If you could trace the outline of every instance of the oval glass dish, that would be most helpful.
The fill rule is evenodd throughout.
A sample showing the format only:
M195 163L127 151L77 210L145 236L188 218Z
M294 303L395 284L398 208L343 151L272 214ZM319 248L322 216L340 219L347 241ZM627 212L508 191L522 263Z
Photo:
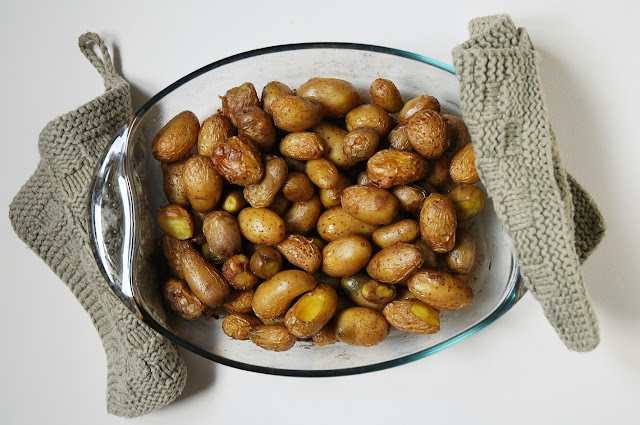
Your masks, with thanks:
M156 222L156 211L167 202L163 191L161 165L152 157L150 148L153 137L172 117L184 110L193 110L201 122L222 107L220 97L230 88L252 81L259 94L266 82L278 80L295 89L314 76L341 78L350 82L360 91L363 100L368 101L370 83L377 78L387 78L394 82L405 100L426 93L439 99L443 112L460 116L458 84L453 67L420 55L377 46L340 43L307 43L272 47L239 54L210 64L186 76L160 92L139 109L115 138L98 171L91 200L93 235L96 258L113 290L130 309L154 329L177 344L216 362L250 371L293 376L331 376L361 373L396 366L433 354L479 331L507 311L521 296L524 291L511 240L496 217L489 198L484 212L472 220L468 227L475 238L478 252L475 269L474 302L459 311L441 314L441 331L432 335L418 335L392 329L388 338L377 346L369 348L351 346L341 343L320 347L306 341L299 341L287 352L269 352L247 341L232 340L221 331L221 320L200 318L193 322L188 322L165 310L162 303L163 261L159 240L162 232Z

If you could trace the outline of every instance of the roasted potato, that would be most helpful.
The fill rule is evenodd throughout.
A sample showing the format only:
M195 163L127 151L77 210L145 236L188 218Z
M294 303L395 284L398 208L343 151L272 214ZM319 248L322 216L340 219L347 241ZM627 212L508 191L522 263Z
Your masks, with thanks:
M437 187L441 187L446 185L450 181L449 168L450 162L448 158L444 155L439 158L431 162L432 165L431 170L426 178L429 183Z
M306 235L310 233L315 227L322 212L322 205L318 196L314 195L309 201L293 203L289 209L285 214L283 218L285 223L285 228L287 233L292 233Z
M329 276L336 277L344 277L354 275L367 265L372 253L372 248L370 242L362 236L356 235L348 235L336 239L328 243L322 251L322 272Z
M322 108L317 102L298 96L291 95L279 97L271 103L271 111L275 125L282 130L289 132L300 132L305 131L317 125L321 121L323 116Z
M370 237L377 227L376 225L369 224L352 217L342 206L337 206L326 210L318 217L316 228L320 237L326 241L332 241L343 236L355 234L365 237Z
M315 186L307 176L308 175L298 172L289 172L282 187L282 192L285 197L292 202L305 202L311 199L315 193Z
M163 253L172 274L176 277L183 280L185 279L182 264L182 255L185 250L191 247L191 245L188 241L179 240L164 233L162 240Z
M412 99L405 103L405 104L399 112L397 118L399 124L406 124L414 114L423 110L432 110L440 113L440 105L438 100L434 97L425 94Z
M243 313L234 313L227 314L222 323L222 329L225 334L233 339L242 340L247 340L252 327L262 325L262 323L259 319Z
M443 311L454 311L469 305L473 299L473 292L469 286L451 274L427 269L420 269L408 279L407 286L412 293L420 300L438 310Z
M237 290L246 290L254 288L257 284L258 278L250 269L250 259L244 254L236 254L227 259L224 263L222 269L222 274L229 284L232 287Z
M457 221L454 203L447 196L436 193L431 193L425 201L421 210L420 217L421 238L437 253L445 253L453 249L455 242L455 233L457 225Z
M170 204L161 208L158 212L157 217L158 223L164 232L168 235L180 240L185 240L191 238L194 232L194 224L191 216L187 210L176 204Z
M419 269L423 262L423 253L421 249L412 244L399 243L384 248L373 256L367 265L366 270L368 275L372 278L381 282L395 284L405 281L406 279Z
M285 224L282 218L276 213L270 209L266 208L259 208L247 207L238 213L238 224L240 229L240 233L248 240L255 243L263 245L272 245L281 241L285 235Z
M348 177L344 175L340 175L340 178L337 186L333 188L327 189L319 189L319 197L322 204L324 208L329 208L334 206L341 205L341 194L347 187L351 186L351 182Z
M358 273L354 275L342 278L340 282L342 290L356 305L373 309L379 311L383 309L385 305L393 300L396 294L396 288L392 285L379 282L373 279L365 273Z
M407 131L407 123L402 125L398 125L393 129L391 131L387 137L387 141L390 148L400 150L407 150L411 151L413 148L408 138Z
M278 352L289 350L295 344L296 338L295 336L291 334L285 326L275 325L256 325L258 326L253 326L249 332L249 339L256 345L266 350Z
M387 79L377 78L379 79L374 80L370 87L369 93L373 103L383 108L390 113L395 113L400 111L404 104L401 96L397 88L393 82Z
M372 233L372 241L381 248L385 248L398 243L411 243L420 237L420 226L415 220L409 219L404 219L381 227Z
M163 175L163 187L166 198L170 204L176 204L185 207L189 207L189 202L186 189L183 178L187 158L182 159L172 163L161 163L161 168Z
M207 212L212 210L217 204L221 198L223 187L223 179L216 170L211 157L200 155L196 155L189 158L186 162L183 176L183 180L189 202L193 209L202 212Z
M346 156L342 148L344 139L348 133L342 128L328 122L323 122L312 128L312 131L319 136L324 142L324 149L323 158L324 158L330 161L340 170L347 170L355 166L358 163L353 159Z
M447 122L440 113L430 110L425 110L415 113L409 120L407 126L407 137L413 148L416 151L428 159L436 159L443 155L450 145L450 131Z
M218 114L214 114L202 122L197 141L197 151L199 155L212 156L214 150L216 146L222 143L227 139L235 135L235 130L230 121L225 116Z
M368 347L376 345L386 339L389 333L389 327L388 323L382 314L374 310L364 307L357 306L345 309L337 315L335 323L335 333L337 338L342 342L351 345Z
M316 346L320 347L330 345L336 343L337 341L335 334L334 326L332 321L329 321L326 325L321 328L317 333L312 336L312 339Z
M312 99L321 105L324 115L329 118L334 118L342 116L360 104L360 97L354 86L350 83L341 79L331 78L313 78L308 81L299 87L297 92L298 96Z
M451 178L455 183L469 185L477 182L480 180L475 163L475 157L472 144L468 143L461 148L453 157L451 160L449 171Z
M390 189L391 193L395 196L398 201L400 210L407 213L416 215L419 214L423 204L428 194L423 188L415 185L398 185L400 186L395 186Z
M254 289L250 289L246 290L236 290L232 291L228 297L223 305L223 307L227 312L232 313L239 313L248 314L252 312L252 301L254 293Z
M290 234L281 241L276 244L276 249L281 253L283 257L293 265L309 273L313 273L320 268L322 260L322 255L320 250L316 244L310 239L298 234Z
M311 131L303 131L290 133L283 137L279 145L279 149L283 156L297 160L304 161L321 158L325 151L325 143L321 136Z
M257 183L245 186L243 192L245 200L254 208L261 208L270 206L273 202L276 195L280 190L284 184L288 173L288 168L285 160L280 157L271 155L267 155L265 163L265 172L263 178Z
M461 186L457 186L447 193L447 196L452 200L455 207L457 218L460 222L474 217L478 214L483 211L485 204L485 199L484 192L479 187L472 185L463 185Z
M299 338L308 338L319 332L322 327L329 322L336 310L338 301L338 297L336 291L330 286L321 284L314 289L302 295L299 299L287 312L285 316L285 325L293 335Z
M375 186L386 189L398 185L402 185L414 182L426 176L429 170L429 165L425 159L416 152L392 149L386 149L376 152L367 162L367 174L370 180Z
M394 327L398 329L413 333L422 334L430 334L437 333L440 329L440 319L438 310L424 303L417 299L401 299L403 300L394 301L386 305L383 310L383 314L389 323Z
M451 144L449 150L457 151L461 147L465 145L471 141L469 132L467 126L461 118L452 115L446 114L442 114L449 124L451 129Z
M242 111L249 107L259 107L260 103L255 88L252 83L248 82L228 90L222 98L222 107L223 113L229 120L234 127L238 127L238 117L241 115Z
M179 315L186 320L195 320L201 315L205 308L205 305L192 293L185 281L175 278L169 278L164 286L163 293L163 297L168 306Z
M475 242L472 235L466 229L458 228L456 236L456 242L453 249L446 254L445 261L448 268L454 273L467 274L472 268L475 261Z
M193 112L189 111L183 111L174 117L166 124L162 128L155 136L151 144L151 152L155 159L162 162L175 162L187 155L193 149L197 142L200 125L199 120Z
M397 199L387 190L373 186L361 186L356 185L345 188L342 192L341 197L341 204L348 214L357 219L366 223L375 225L386 224L392 221L399 211L399 205Z
M258 106L250 106L240 111L240 113L237 117L237 128L238 134L250 138L262 152L267 152L271 150L276 140L276 130L271 116Z
M221 208L225 211L233 215L237 214L248 205L248 204L244 198L243 191L238 189L230 192L225 196L222 202Z
M203 225L203 232L207 241L211 260L217 263L221 263L241 250L242 244L240 229L236 218L230 214L224 211L213 211L205 217Z
M263 89L261 97L261 101L262 107L267 114L272 115L271 108L271 104L277 99L284 96L294 95L294 92L286 85L277 81L273 81L266 84Z
M181 256L182 269L186 282L193 293L200 301L209 307L213 308L221 306L223 304L230 292L229 286L218 270L204 259L193 247L190 246L183 250Z
M307 161L305 172L306 174L313 183L320 188L325 189L330 189L338 186L340 179L340 175L338 170L334 164L328 160L321 157L320 159Z
M257 183L261 180L264 174L264 167L260 153L254 142L250 139L243 136L234 136L215 147L212 157L216 170L228 181L233 184L241 186L245 186Z
M377 150L380 137L377 131L371 128L365 127L359 127L346 134L342 142L342 149L345 156L350 159L356 161L364 161L371 157Z
M391 119L386 110L375 104L365 104L352 109L345 117L345 123L347 131L351 131L357 128L364 127L372 128L374 130L382 137L386 137L391 129Z
M260 319L273 319L286 313L295 298L302 294L312 290L316 288L316 282L313 276L306 272L299 270L286 270L278 273L268 280L262 283L256 288L253 299L253 311Z
M282 266L282 255L274 248L269 246L265 246L257 249L252 255L250 261L250 268L252 272L260 278L265 279L269 279L279 272Z

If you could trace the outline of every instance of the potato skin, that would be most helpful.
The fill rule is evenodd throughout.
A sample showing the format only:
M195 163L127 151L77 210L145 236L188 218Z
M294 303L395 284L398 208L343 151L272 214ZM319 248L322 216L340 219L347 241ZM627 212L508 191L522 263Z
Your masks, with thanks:
M222 326L223 332L228 336L234 339L241 340L245 340L249 339L249 334L252 327L262 325L262 322L258 319L247 314L234 312L227 315L223 321Z
M365 161L377 151L380 137L378 133L373 129L366 127L362 127L353 130L344 137L342 144L342 149L346 157L355 161Z
M289 132L300 132L305 131L317 125L322 120L323 114L321 106L317 103L311 100L298 96L282 96L271 103L271 111L275 125L282 130Z
M281 241L285 235L285 225L283 219L275 212L267 208L259 208L247 207L238 214L238 223L242 236L252 242L262 245L272 245Z
M285 214L283 218L285 223L285 228L287 233L294 233L304 235L309 234L315 227L322 212L322 205L318 196L314 195L309 201L293 203L289 209Z
M405 280L420 268L423 261L423 253L421 249L412 244L399 243L385 248L380 251L373 256L367 265L366 270L369 276L374 279L385 283L396 284Z
M410 243L420 237L420 226L415 220L409 219L405 219L379 228L372 234L372 241L381 248L385 248L398 243Z
M288 310L285 316L285 325L293 335L299 338L308 338L319 332L322 327L327 324L334 314L337 308L338 300L338 296L335 290L330 286L324 284L320 284L313 290L301 296L299 300Z
M387 79L377 78L379 79L374 80L370 87L370 96L373 102L387 111L391 113L399 112L403 108L404 103L400 94L397 88L393 82Z
M368 347L377 345L385 339L389 333L389 327L388 323L382 314L374 310L364 307L351 307L344 310L337 315L335 323L335 336L342 342L351 345Z
M450 161L446 155L444 155L439 158L431 162L432 165L431 170L426 178L429 183L437 187L441 187L445 185L450 182L449 167Z
M374 129L382 137L386 137L391 129L391 119L386 110L375 104L364 104L353 109L346 115L345 122L347 131L362 127L366 127Z
M170 204L176 204L185 207L189 207L189 202L183 178L187 158L182 159L171 163L161 163L161 167L163 175L163 187L165 195Z
M387 137L387 141L390 148L401 150L408 150L410 151L414 149L408 139L407 130L407 123L402 125L398 125L393 129L391 131Z
M172 274L179 279L184 280L184 273L182 265L182 252L191 247L191 244L187 241L181 241L164 233L162 240L163 253Z
M423 110L413 115L410 119L407 126L407 137L413 148L416 151L428 159L436 159L443 155L450 145L450 134L449 126L444 118L438 112L430 110Z
M356 235L347 235L334 240L330 242L323 248L322 255L322 272L331 277L344 277L353 275L360 271L368 262L371 256L372 250L370 242L362 236Z
M459 279L450 274L442 272L425 269L420 269L412 276L407 280L407 287L415 296L426 304L431 306L441 311L454 311L469 305L473 300L473 292L470 287Z
M322 139L324 143L324 149L323 158L324 158L330 161L340 170L348 170L355 166L358 163L353 159L346 156L343 150L343 142L348 133L347 131L331 123L323 121L312 128L312 131Z
M278 352L289 350L295 343L296 339L285 326L275 325L258 325L251 328L249 332L249 339L256 345L266 350Z
M252 272L262 279L269 279L279 272L282 266L282 255L274 248L269 246L265 246L257 249L252 255L250 261L250 268Z
M344 115L352 109L360 104L360 97L354 86L350 83L344 80L333 78L313 78L308 81L299 87L297 94L302 97L313 99L321 105L325 117L336 118Z
M159 161L164 162L174 162L182 158L190 152L197 143L198 133L200 129L200 124L198 119L194 113L190 111L183 111L174 117L166 124L162 128L155 136L151 144L152 155Z
M223 179L216 170L210 157L200 155L196 155L189 158L186 163L183 178L187 196L190 204L192 208L200 212L207 212L212 210L217 204L221 198L223 187Z
M424 94L408 101L405 104L398 114L397 119L399 124L406 124L414 114L423 110L432 110L440 113L440 106L439 102L435 97Z
M276 81L271 81L264 86L261 97L261 101L262 107L267 114L272 115L271 108L271 104L277 99L281 97L295 94L288 86L283 83Z
M318 217L316 228L320 237L326 241L332 241L343 236L354 234L369 238L378 226L372 225L353 218L342 206L337 206L326 210Z
M260 153L258 149L250 138L243 136L233 136L215 148L212 157L216 170L228 181L233 184L241 186L245 186L257 183L261 180L264 174L264 167Z
M365 186L355 185L346 188L342 191L341 198L341 204L348 214L357 219L366 223L377 225L386 224L392 221L398 213L399 207L398 201L391 193L384 189L372 186Z
M458 221L467 220L474 217L484 210L485 200L484 192L479 187L472 185L463 185L454 187L446 195L453 201L455 208Z
M307 176L308 175L298 172L289 172L282 188L282 192L285 197L292 202L305 202L311 199L315 193L315 186Z
M417 334L430 334L437 333L440 329L439 311L416 299L402 299L390 303L385 306L383 310L383 314L389 323L389 324L398 329Z
M443 117L446 119L450 126L451 132L451 142L449 150L457 151L461 147L471 142L470 135L467 127L463 120L459 117L447 114L443 114Z
M348 177L341 175L337 186L333 188L327 189L319 189L319 196L322 204L325 208L329 208L334 206L341 205L341 194L347 187L351 186L351 182Z
M288 133L281 141L279 145L279 149L282 154L287 157L302 161L321 158L325 151L324 141L320 135L310 131Z
M260 182L250 185L244 187L243 193L246 200L252 207L257 208L267 207L271 205L277 193L283 186L288 174L288 167L285 160L280 157L269 155L266 158L264 176Z
M471 143L467 143L455 154L451 160L449 171L451 178L455 183L462 184L472 184L478 182L480 179L475 164L475 156L473 151L473 147Z
M475 261L475 242L471 234L466 229L458 228L456 236L456 242L454 248L446 254L445 259L448 268L454 273L465 274L471 270Z
M316 288L316 282L314 277L309 273L299 270L286 270L278 273L268 280L259 285L255 291L252 304L253 310L257 317L264 319L273 319L286 313L294 299L300 295L312 290Z
M189 247L182 252L182 267L185 279L193 294L199 298L203 303L209 307L214 308L222 305L230 292L229 286L216 268L210 264L192 247Z
M390 189L392 193L398 200L400 210L407 213L418 215L427 196L427 192L421 187L414 185L399 185Z
M207 241L211 253L221 261L224 261L241 250L242 241L239 227L236 218L230 214L224 211L213 211L205 217L203 225L203 232Z
M321 328L317 333L312 336L312 339L316 346L320 347L329 345L333 344L337 342L337 338L335 336L334 326L332 321L329 321L326 325Z
M340 284L343 291L356 305L373 309L377 311L381 311L385 304L393 300L396 294L395 286L379 282L373 279L365 273L360 272L354 275L342 278Z
M238 290L232 291L228 297L223 305L223 307L227 312L232 313L240 313L247 314L252 312L252 301L254 293L254 290L251 289L247 290Z
M236 128L238 125L238 118L246 107L259 107L260 103L254 86L251 82L247 82L239 86L229 89L222 98L222 107L223 113Z
M204 120L198 133L197 150L199 155L212 156L214 150L216 146L224 142L226 139L235 135L235 130L229 120L224 116L219 114L215 114Z
M293 265L309 273L313 273L319 269L322 261L322 255L320 250L312 240L297 234L290 234L276 245L276 249L281 253L283 257Z
M274 144L276 139L276 133L274 124L272 118L263 109L258 106L250 106L241 111L237 118L237 126L238 134L250 138L262 152L266 152L270 151Z
M340 175L338 170L332 162L324 158L319 158L321 159L310 160L306 162L305 172L311 181L317 186L322 189L330 189L338 186L340 179Z
M387 149L376 152L367 162L367 174L370 180L375 186L386 189L398 185L402 185L414 182L424 177L429 170L429 166L426 160L420 155L414 152L392 149Z
M171 309L180 315L184 320L195 320L201 315L205 308L205 306L192 292L184 281L175 278L171 278L164 284L163 295L163 299Z
M454 203L447 196L436 193L431 193L425 201L421 210L420 217L421 238L437 253L445 253L453 249L455 242L455 234L457 225L457 221Z
M224 263L222 269L223 277L226 279L230 286L237 290L246 290L254 288L258 282L258 278L250 269L250 259L244 254L236 254L227 259Z

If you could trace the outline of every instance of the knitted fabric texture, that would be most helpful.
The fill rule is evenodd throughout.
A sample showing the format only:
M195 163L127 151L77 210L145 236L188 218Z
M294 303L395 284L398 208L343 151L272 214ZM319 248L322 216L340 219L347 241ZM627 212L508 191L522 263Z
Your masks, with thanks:
M460 83L461 108L473 142L477 170L502 223L513 239L523 278L528 288L541 305L546 316L568 348L575 351L590 351L599 344L599 330L596 316L587 295L579 267L601 240L605 231L604 221L593 200L575 180L568 175L562 166L542 93L538 71L539 58L524 29L517 29L507 14L474 19L469 25L470 39L453 50L454 63Z
M91 318L100 336L106 353L108 374L106 399L108 412L119 416L132 417L141 415L170 403L182 392L186 381L186 368L178 350L167 340L149 328L130 312L111 291L94 258L90 233L89 199L96 169L113 136L127 121L132 112L129 85L116 72L104 43L96 34L88 33L79 38L80 49L103 77L106 91L94 100L50 122L41 132L38 145L41 159L34 174L21 189L10 206L10 219L16 233L68 286ZM100 47L103 59L99 58L90 46L94 43Z

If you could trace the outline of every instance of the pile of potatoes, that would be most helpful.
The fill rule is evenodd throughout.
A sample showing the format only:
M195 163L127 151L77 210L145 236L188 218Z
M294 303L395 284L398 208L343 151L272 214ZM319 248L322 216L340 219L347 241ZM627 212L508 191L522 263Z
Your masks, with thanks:
M281 82L269 82L259 98L251 82L228 90L222 98L222 109L201 123L191 111L180 112L161 129L152 141L152 154L162 165L164 190L169 203L158 211L158 222L163 231L162 246L171 276L164 285L163 297L170 309L189 321L223 308L222 331L232 339L248 339L265 350L282 351L291 348L297 339L311 339L319 346L339 342L368 347L384 341L391 327L419 334L432 334L440 330L440 311L453 311L469 305L473 299L471 271L475 260L475 243L470 233L459 224L483 211L485 198L481 189L473 184L479 181L468 131L461 118L441 113L438 99L425 94L405 102L393 82L377 78L370 87L370 103L365 103L353 85L346 81L333 78L313 78L294 91Z

